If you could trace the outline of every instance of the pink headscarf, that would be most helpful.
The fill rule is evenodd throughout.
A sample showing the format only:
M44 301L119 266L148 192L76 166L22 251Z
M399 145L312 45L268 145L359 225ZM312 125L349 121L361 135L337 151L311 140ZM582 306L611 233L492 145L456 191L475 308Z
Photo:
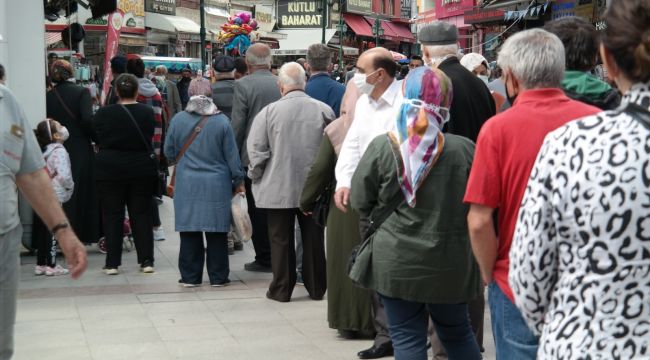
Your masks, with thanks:
M356 104L359 98L362 94L351 80L346 86L346 90L341 103L340 116L325 128L325 132L328 136L337 156L339 155L343 142L354 119Z

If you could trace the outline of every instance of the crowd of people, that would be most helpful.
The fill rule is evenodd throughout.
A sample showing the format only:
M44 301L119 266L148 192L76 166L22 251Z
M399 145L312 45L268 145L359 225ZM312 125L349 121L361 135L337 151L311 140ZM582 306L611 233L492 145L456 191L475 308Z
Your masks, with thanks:
M213 60L214 81L187 70L175 84L162 66L147 77L142 59L117 57L110 63L114 78L106 105L93 114L89 92L69 81L73 69L62 59L50 65L51 90L47 94L47 117L33 132L8 88L0 84L0 130L3 152L0 172L0 265L1 276L0 359L11 359L20 230L16 209L16 186L40 215L36 275L81 275L86 266L84 243L105 235L107 242L104 272L111 276L120 272L124 220L128 213L141 272L154 273L154 241L164 237L158 214L159 197L165 194L167 167L174 164L173 196L176 231L180 233L179 284L185 287L202 286L205 264L211 287L222 287L230 283L228 254L243 246L232 230L231 198L236 194L246 194L255 256L244 270L273 273L266 298L289 303L296 284L303 284L312 300L327 299L327 322L343 339L374 338L373 346L356 354L363 360L394 355L397 360L425 360L430 347L435 359L482 359L486 289L497 359L650 358L648 323L650 316L650 81L650 4L645 0L612 1L605 16L606 28L600 35L589 22L572 17L551 21L542 28L523 30L509 37L498 52L499 75L489 82L490 66L482 54L461 54L456 26L442 21L423 26L418 35L423 55L404 67L395 62L389 50L379 47L362 52L352 69L335 69L327 45L310 45L305 61L287 62L274 69L270 47L260 43L250 46L243 61L222 54ZM56 242L66 255L67 268L56 262ZM594 70L600 61L609 78L599 79Z

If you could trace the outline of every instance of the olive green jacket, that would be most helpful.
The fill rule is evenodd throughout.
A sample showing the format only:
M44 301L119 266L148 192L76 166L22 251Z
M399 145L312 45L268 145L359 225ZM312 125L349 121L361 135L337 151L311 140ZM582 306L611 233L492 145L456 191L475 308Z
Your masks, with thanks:
M474 144L469 139L446 133L443 152L416 194L417 205L412 209L404 202L386 219L373 236L370 247L372 254L368 274L361 282L361 286L372 289L386 296L424 303L464 303L476 298L480 290L480 274L471 249L467 224L468 206L462 202L473 158ZM364 154L352 179L351 205L363 216L372 218L388 205L398 188L397 169L395 157L387 135L382 135L373 140Z

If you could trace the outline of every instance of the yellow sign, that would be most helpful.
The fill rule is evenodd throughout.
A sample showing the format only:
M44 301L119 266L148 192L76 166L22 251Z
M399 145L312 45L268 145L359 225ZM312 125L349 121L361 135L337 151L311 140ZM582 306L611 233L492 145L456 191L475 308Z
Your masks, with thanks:
M125 13L131 13L135 16L139 16L144 17L145 15L145 7L144 0L118 0L118 8Z

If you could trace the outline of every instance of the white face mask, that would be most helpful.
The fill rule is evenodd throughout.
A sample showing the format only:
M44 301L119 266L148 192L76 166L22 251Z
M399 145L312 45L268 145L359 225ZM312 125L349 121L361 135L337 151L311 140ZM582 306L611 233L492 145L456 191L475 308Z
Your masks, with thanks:
M479 80L480 79L487 85L489 81L489 79L487 75L478 75Z
M69 132L67 128L63 126L62 126L58 132L59 133L61 137L61 141L63 142L69 139Z
M353 79L352 79L354 83L359 90L361 92L367 95L370 95L373 91L375 87L376 84L370 84L366 82L367 76L369 75L358 73L358 72L354 74Z

